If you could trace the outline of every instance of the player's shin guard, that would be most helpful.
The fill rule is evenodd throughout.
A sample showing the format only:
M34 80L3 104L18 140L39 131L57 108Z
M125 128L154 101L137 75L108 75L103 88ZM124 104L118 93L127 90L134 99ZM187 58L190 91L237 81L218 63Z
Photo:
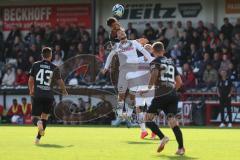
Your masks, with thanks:
M183 148L183 138L181 130L179 127L180 126L176 126L172 128L173 131L175 136L178 143L178 147L179 149Z
M155 122L149 121L147 123L146 121L146 125L154 134L155 132L156 136L157 134L160 139L164 138L164 135L159 128Z
M32 122L36 127L39 120L39 118L35 117L32 118Z
M117 116L120 117L121 117L123 113L124 101L118 101L117 107L116 108Z

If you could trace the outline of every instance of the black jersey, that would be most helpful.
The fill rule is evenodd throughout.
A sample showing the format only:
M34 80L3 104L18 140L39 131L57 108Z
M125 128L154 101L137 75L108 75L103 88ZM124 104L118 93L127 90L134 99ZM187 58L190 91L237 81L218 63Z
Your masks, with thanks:
M157 79L155 83L155 87L156 89L155 93L159 95L167 94L168 93L172 93L172 91L175 91L175 77L179 75L179 74L175 66L174 62L170 59L169 59L164 56L162 56L155 58L150 64L150 71L154 70L152 69L157 69L159 72Z
M232 86L232 81L229 79L225 79L227 80L220 80L218 83L218 90L220 94L221 97L227 97L231 91L231 89L233 85Z
M41 61L39 61L34 63L30 71L30 77L31 75L34 79L34 97L53 98L52 83L56 80L61 79L60 71L58 67L50 62L45 60Z

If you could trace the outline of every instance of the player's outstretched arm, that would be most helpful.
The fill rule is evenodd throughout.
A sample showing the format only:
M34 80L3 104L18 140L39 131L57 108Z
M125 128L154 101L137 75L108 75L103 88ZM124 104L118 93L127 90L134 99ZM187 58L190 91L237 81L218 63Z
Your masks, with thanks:
M102 72L104 75L106 72L109 68L113 57L116 53L115 50L112 50L109 54L108 56L105 64L104 69Z
M30 96L33 96L34 92L34 78L31 76L30 76L28 81L29 93Z

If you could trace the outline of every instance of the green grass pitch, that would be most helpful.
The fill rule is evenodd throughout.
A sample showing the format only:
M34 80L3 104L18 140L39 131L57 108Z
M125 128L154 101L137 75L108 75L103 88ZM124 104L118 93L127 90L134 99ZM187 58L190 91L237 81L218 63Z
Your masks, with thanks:
M0 126L0 160L168 160L189 160L193 159L210 160L240 160L240 129L234 129L202 128L183 128L183 132L186 151L186 156L175 156L174 154L177 148L177 145L171 129L167 128L162 129L164 133L170 137L170 140L162 153L157 153L156 151L159 141L150 139L142 140L139 138L141 129L137 128L126 129L128 128L113 128L106 126L78 126L72 127L66 126L62 127L58 126L51 126L47 128L46 135L42 138L41 145L37 146L33 144L34 138L37 130L32 126Z

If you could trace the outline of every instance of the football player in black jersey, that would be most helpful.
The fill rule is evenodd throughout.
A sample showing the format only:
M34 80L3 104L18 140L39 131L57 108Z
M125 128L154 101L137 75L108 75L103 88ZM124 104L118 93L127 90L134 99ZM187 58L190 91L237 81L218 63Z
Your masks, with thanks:
M60 87L63 95L68 95L67 91L66 90L64 82L61 77L60 71L58 67L51 63L52 55L52 49L48 47L44 47L42 50L42 61L35 62L32 67L30 71L30 75L28 83L30 96L32 96L32 119L33 123L38 129L38 133L35 142L35 144L39 144L40 139L44 134L45 129L47 124L48 116L53 106L54 100L54 96L52 86L53 88L53 84L57 83Z
M183 138L182 133L179 127L179 124L175 116L177 113L178 97L175 91L180 88L182 84L181 78L172 60L165 57L164 54L165 52L163 43L159 42L155 42L152 46L155 59L150 63L150 70L151 74L148 89L152 89L154 86L155 94L154 98L151 103L148 109L145 118L146 124L152 131L154 133L161 139L160 144L157 151L160 152L164 149L165 144L169 141L169 138L164 135L160 130L156 123L152 121L153 117L157 113L161 110L165 113L168 119L168 124L172 129L175 135L176 139L178 143L178 149L176 154L183 155L185 151L183 144Z

